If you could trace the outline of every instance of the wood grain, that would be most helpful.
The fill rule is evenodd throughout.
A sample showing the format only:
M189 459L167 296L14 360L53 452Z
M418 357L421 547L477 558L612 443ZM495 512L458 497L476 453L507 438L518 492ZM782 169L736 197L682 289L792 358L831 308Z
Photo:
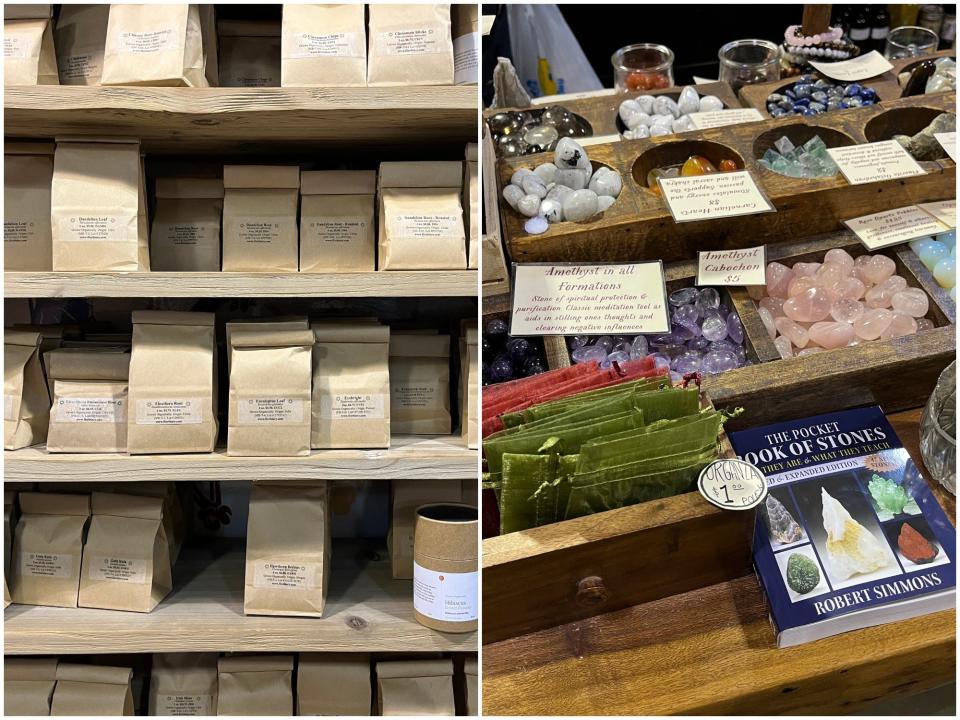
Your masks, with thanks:
M483 219L484 237L483 241L482 294L484 298L510 294L510 275L503 247L496 178L494 169L496 165L496 157L489 131L484 127L483 131L482 150Z

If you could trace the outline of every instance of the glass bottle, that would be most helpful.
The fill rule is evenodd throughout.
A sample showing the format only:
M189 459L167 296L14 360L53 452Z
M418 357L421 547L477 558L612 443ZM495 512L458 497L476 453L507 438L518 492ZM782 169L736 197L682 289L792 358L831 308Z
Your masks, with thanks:
M885 46L885 41L890 28L890 18L885 5L881 4L875 7L872 24L870 32L870 49L883 53Z
M867 14L867 8L863 6L857 6L853 14L849 34L850 40L856 44L860 49L861 53L869 51L871 29Z

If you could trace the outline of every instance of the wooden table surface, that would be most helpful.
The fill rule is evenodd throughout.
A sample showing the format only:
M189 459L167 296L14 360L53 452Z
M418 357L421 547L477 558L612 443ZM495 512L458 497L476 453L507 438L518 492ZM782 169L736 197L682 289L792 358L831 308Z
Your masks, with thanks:
M833 714L848 714L882 698L908 695L955 680L956 611L952 610L849 633L791 648L777 650L763 594L753 575L691 592L488 645L483 648L483 710L486 715ZM913 458L921 466L919 447L920 408L890 415L892 424ZM935 485L934 492L955 524L955 498Z

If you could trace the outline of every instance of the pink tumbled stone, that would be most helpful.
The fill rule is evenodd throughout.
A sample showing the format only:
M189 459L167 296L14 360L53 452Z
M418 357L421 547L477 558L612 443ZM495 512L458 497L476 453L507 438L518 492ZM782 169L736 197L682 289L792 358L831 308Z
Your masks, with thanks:
M911 316L915 318L923 317L929 309L929 301L925 292L918 288L907 288L898 292L892 296L892 306L894 310Z
M918 324L916 319L909 315L895 311L889 327L880 335L880 340L886 340L907 335L915 334L918 330Z
M884 255L874 255L868 262L864 263L860 269L862 277L867 283L875 285L879 284L894 274L896 270L896 264L892 259Z
M834 321L851 324L864 314L865 309L864 304L856 300L841 298L832 303L830 314Z
M797 262L792 267L792 271L796 277L812 277L816 274L822 263L814 262L809 263L805 262Z
M805 276L803 277L795 277L790 283L788 290L788 297L792 297L806 291L811 288L819 286L815 277L809 276Z
M821 347L817 346L810 346L805 348L797 353L798 356L804 356L817 353L823 352L825 350Z
M832 289L842 298L857 300L861 299L864 295L866 291L866 285L859 279L852 276L846 276L834 285Z
M824 257L824 263L834 263L844 267L844 274L847 275L853 270L855 264L855 260L846 250L839 248L828 250Z
M790 358L794 356L790 340L784 336L780 335L774 339L774 343L782 359Z
M770 313L773 318L781 317L784 316L783 307L784 299L767 296L762 299L759 304L760 307L765 307Z
M785 301L783 308L785 315L796 322L816 322L825 319L829 314L833 300L827 290L819 287L813 287L791 297Z
M854 336L854 331L853 326L845 322L817 322L810 328L808 333L810 340L816 343L825 349L831 349L846 346Z
M776 337L776 328L773 316L768 308L762 306L758 308L758 314L772 340Z
M865 301L868 308L889 308L894 295L907 287L907 282L902 276L895 275L888 278L878 285L872 287L866 292Z
M853 326L856 336L865 340L876 340L888 328L892 321L893 317L893 313L886 309L879 308L866 310L863 315L854 322Z
M921 331L932 329L935 327L933 321L926 318L917 318L918 332Z
M808 333L805 328L789 318L784 316L775 318L776 327L780 334L788 339L792 344L798 348L802 348L806 346L809 340Z
M777 262L772 262L767 265L766 272L766 284L767 292L770 296L775 297L786 298L790 281L793 277L792 271L786 266Z
M843 278L847 276L846 267L836 263L825 262L816 273L815 277L817 284L822 287L829 288L836 284Z

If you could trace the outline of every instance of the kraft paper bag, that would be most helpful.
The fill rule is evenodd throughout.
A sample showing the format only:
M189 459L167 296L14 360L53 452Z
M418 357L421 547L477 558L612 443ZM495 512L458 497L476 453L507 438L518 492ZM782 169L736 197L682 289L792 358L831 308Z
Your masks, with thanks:
M172 589L172 574L168 543L162 517L163 499L136 495L92 492L92 517L84 550L79 595L79 606L84 607L141 612L151 612Z
M429 335L392 333L390 343L391 426L394 434L415 434L442 435L451 433L450 394L450 337L446 335Z
M477 85L479 76L480 36L478 18L478 8L476 4L452 4L452 25L454 64L454 85Z
M14 450L43 442L46 438L49 420L50 400L39 353L40 333L7 329L4 334L4 449Z
M4 143L4 270L9 271L52 271L51 200L51 188L54 165L54 145L50 143Z
M219 680L219 692L217 715L226 716L291 716L293 712L292 676L294 660L292 655L237 655L220 658L218 662Z
M216 349L213 313L152 311L133 311L133 337L129 376L128 453L133 454L212 452L216 441L218 426L216 408Z
M244 613L248 615L268 615L322 617L329 576L331 559L328 484L323 480L296 483L270 482L255 482L251 489L247 538L244 598Z
M58 140L55 154L52 187L52 212L53 270L58 271L144 271L150 269L147 218L143 185L143 171L138 140L129 138L99 139L95 142Z
M378 662L376 666L377 684L377 695L379 714L385 716L455 716L455 705L453 687L453 661L449 659L411 660Z
M478 685L478 663L476 657L469 657L464 660L465 691L466 711L467 716L478 716L479 706L478 702L479 698Z
M104 52L110 8L110 4L96 4L82 5L62 4L55 31L55 35L60 85L100 85Z
M199 10L205 77L209 86L214 87L218 86L219 80L218 45L216 17L216 8L214 4L198 4Z
M4 715L8 717L15 716L50 716L50 707L56 681L57 658L29 658L6 656L4 660Z
M462 162L381 162L379 173L379 270L465 269L466 264L466 240L463 210L460 199L463 177Z
M235 332L242 331L304 330L310 329L309 321L306 316L287 316L289 317L257 318L246 320L236 320L225 323L225 343L227 358L227 364L228 374L231 367L232 347L232 337Z
M28 19L4 20L4 86L14 86L58 85L59 81L54 43L52 18L34 18Z
M386 448L390 446L391 424L391 410L389 364L390 327L368 322L347 323L329 322L316 322L311 324L315 337L313 357L313 391L311 447L316 448Z
M4 490L4 563L3 567L4 579L10 576L10 564L12 553L13 533L13 529L15 525L15 499L16 493L9 490Z
M218 679L217 662L217 653L184 653L159 653L153 655L148 701L148 714L152 716L212 716L217 714Z
M297 716L367 716L371 714L372 698L370 656L365 653L301 653L298 668L298 679Z
M454 81L454 60L451 33L450 4L369 4L369 17L368 86L451 85Z
M280 34L281 26L280 22L231 20L218 23L219 45L219 84L223 87L279 87L281 76L281 41Z
M100 481L96 487L97 491L119 494L128 494L161 499L164 532L168 541L171 566L175 563L187 532L187 520L177 490L177 483L173 481L139 481L134 483L122 481ZM69 489L77 486L74 484L64 483ZM45 483L43 487L48 487L51 483ZM56 483L51 484L57 488Z
M299 190L299 168L295 166L229 166L224 166L224 182L223 249L222 270L227 271L256 272L298 272L298 238L297 213Z
M417 508L426 504L451 502L458 503L462 498L462 488L460 484L446 480L403 480L391 482L392 499L391 522L388 538L393 577L397 579L413 579L414 545L414 538Z
M199 5L193 4L111 4L106 35L101 84L114 85L208 87Z
M227 454L241 456L305 456L310 454L311 422L311 357L314 338L310 330L235 331L231 338L231 357Z
M479 430L478 407L478 331L475 321L465 321L460 341L460 389L459 393L461 433L466 440L468 448L474 449L478 447Z
M224 191L222 180L198 178L157 178L155 212L150 237L152 271L200 271L215 272L220 270L221 243L220 238Z
M283 87L312 86L328 87L335 86L366 86L366 41L364 4L283 4L281 63L281 83Z
M317 171L301 172L300 272L362 272L375 270L375 238L374 231L376 171Z
M466 220L465 224L469 231L467 236L468 252L468 267L472 269L478 268L479 222L479 214L480 202L478 178L478 152L476 143L471 143L466 146L465 161L464 166L465 170L463 187L464 209Z
M5 20L20 19L45 19L53 17L53 4L29 4L17 3L15 4L5 4L3 8L3 16Z
M19 495L21 516L15 530L10 581L11 596L14 603L63 607L77 607L84 529L90 514L90 495L24 492Z
M61 663L57 666L57 683L54 691L50 715L115 716L134 716L133 696L131 686L133 671L129 668Z
M48 377L53 383L53 397L47 441L47 452L126 452L128 383L130 354L122 351L89 351L69 349L59 349L48 352L45 356Z

